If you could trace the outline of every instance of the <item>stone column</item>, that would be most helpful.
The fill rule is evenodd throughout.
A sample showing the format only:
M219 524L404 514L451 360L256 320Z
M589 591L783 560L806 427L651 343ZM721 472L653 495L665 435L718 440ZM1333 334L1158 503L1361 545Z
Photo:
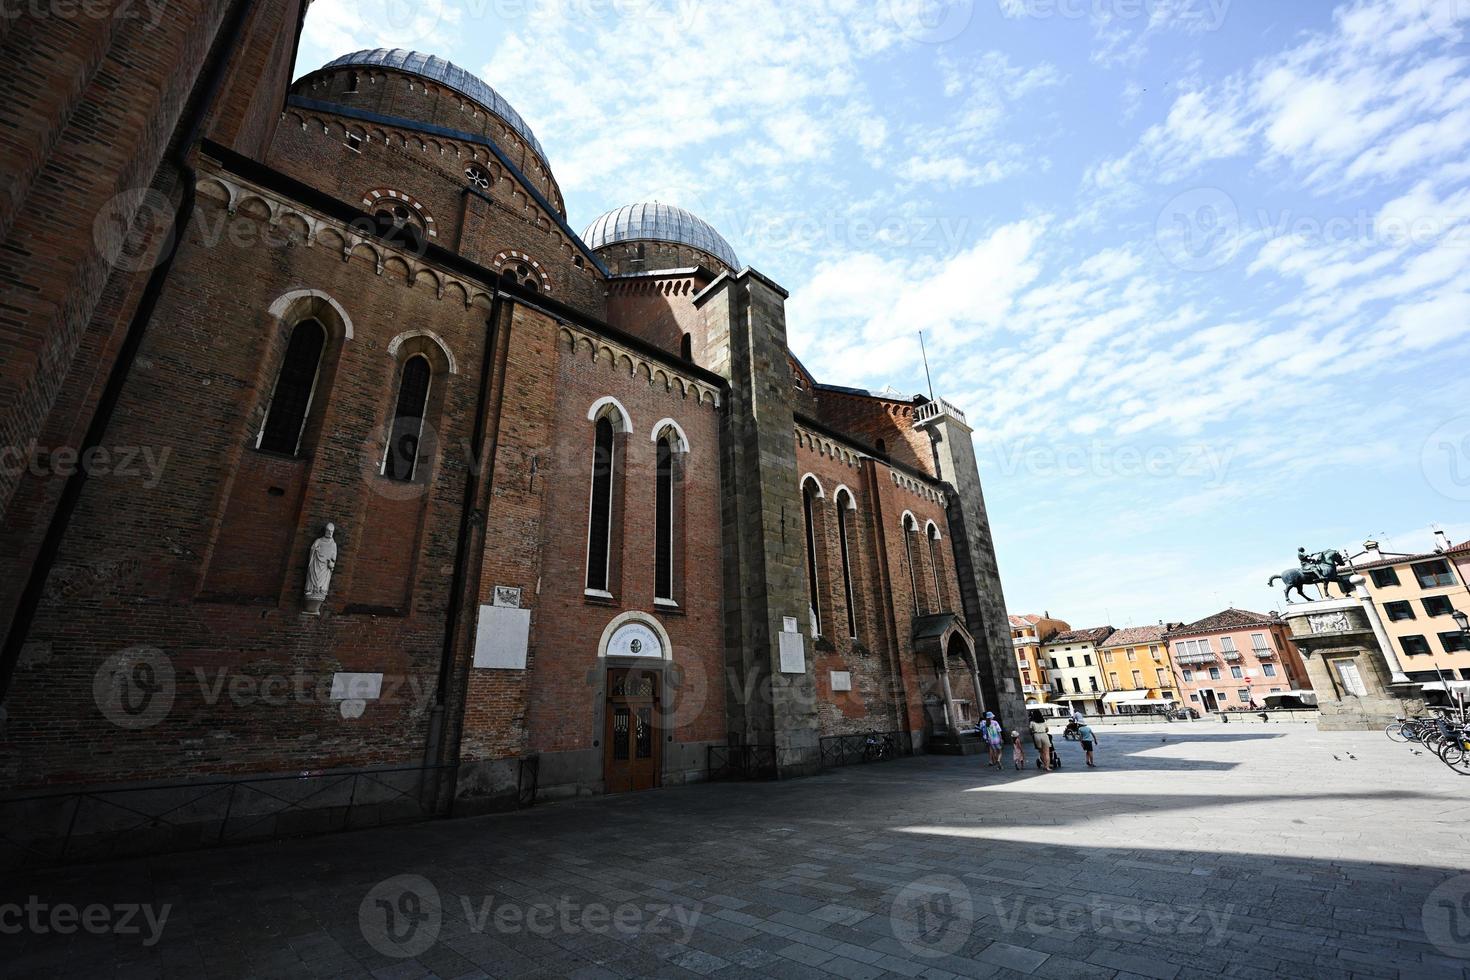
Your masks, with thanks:
M947 667L947 657L942 651L939 658L940 672L940 678L946 706L946 724L950 734L958 740L959 736L959 728L956 720L957 712Z
M1412 683L1403 671L1392 642L1382 622L1378 609L1366 587L1366 578L1361 575L1353 575L1349 579L1361 603L1390 670L1390 682L1394 684Z
M793 387L787 355L784 303L787 294L779 285L748 268L737 274L723 273L693 300L705 321L709 367L729 380L730 387L722 418L722 527L727 706L732 736L747 744L773 746L779 775L805 775L819 771L819 739L812 645L814 638L801 633L806 658L803 673L781 673L779 641L786 618L794 618L798 630L809 630L809 605L804 576L804 522L796 461Z

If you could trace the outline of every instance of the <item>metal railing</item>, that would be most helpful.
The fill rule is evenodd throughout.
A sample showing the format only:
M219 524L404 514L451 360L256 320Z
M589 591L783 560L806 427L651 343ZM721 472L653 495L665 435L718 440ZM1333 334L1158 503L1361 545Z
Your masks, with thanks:
M446 798L432 776L452 773L457 764L433 766L390 767L152 784L140 787L53 791L0 798L0 868L102 860L140 854L205 848L248 841L304 836L427 819L436 815L435 799Z
M911 733L902 731L874 732L827 736L820 738L820 766L824 768L888 760L913 754Z

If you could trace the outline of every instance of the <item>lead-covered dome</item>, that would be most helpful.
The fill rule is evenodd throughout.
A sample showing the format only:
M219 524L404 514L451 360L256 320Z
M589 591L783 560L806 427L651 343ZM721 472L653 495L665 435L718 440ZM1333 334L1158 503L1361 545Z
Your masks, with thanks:
M627 205L605 213L593 221L582 234L583 242L592 250L620 242L645 241L673 242L699 249L717 258L732 270L739 270L741 266L733 248L710 224L684 209L657 202L647 202Z
M354 66L379 66L422 77L448 87L483 106L506 123L530 145L548 171L550 167L544 150L529 126L511 104L490 85L474 74L440 57L405 49L378 48L361 50L341 56L325 65L324 69Z

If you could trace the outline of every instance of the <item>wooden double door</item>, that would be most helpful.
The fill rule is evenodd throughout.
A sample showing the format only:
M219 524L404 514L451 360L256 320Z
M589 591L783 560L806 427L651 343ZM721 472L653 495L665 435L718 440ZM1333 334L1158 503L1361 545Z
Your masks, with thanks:
M610 793L653 788L660 784L662 735L659 722L659 674L651 670L630 667L608 669L604 741L604 772L605 790Z

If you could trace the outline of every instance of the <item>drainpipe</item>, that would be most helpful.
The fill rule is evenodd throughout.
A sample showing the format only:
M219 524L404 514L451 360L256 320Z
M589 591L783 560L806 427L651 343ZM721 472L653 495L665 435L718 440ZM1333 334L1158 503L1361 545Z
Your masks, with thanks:
M223 85L235 39L240 36L255 0L236 0L217 31L208 57L207 74L196 87L183 136L164 160L178 169L181 181L181 197L173 219L171 239L150 274L108 375L79 449L79 459L102 443L162 292L171 273L195 205L196 172L189 158ZM49 522L0 652L0 706L8 695L21 650L30 633L46 584L88 478L87 467L78 467L68 478Z

